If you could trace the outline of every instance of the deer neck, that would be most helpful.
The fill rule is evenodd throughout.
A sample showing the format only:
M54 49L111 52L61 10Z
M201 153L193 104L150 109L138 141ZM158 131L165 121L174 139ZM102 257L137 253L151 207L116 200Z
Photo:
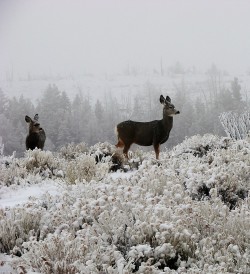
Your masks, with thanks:
M173 125L173 117L171 116L164 115L162 121L164 127L168 129L171 129Z
M36 133L38 134L39 133L39 129L35 130L31 127L29 129L29 134Z

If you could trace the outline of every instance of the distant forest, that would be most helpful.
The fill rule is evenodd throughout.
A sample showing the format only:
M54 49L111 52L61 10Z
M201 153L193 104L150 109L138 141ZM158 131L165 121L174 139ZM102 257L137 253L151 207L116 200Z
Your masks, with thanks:
M162 91L157 89L153 84L147 84L144 94L134 94L133 97L124 95L124 98L117 98L112 94L102 99L93 100L90 95L86 96L85 94L80 92L71 100L65 91L60 91L56 85L50 84L44 92L36 105L30 100L22 95L18 98L8 98L2 89L0 89L0 136L4 145L4 155L12 154L15 150L18 157L22 156L25 150L25 140L28 130L28 126L24 119L25 115L32 117L37 113L39 114L41 126L45 129L47 137L45 145L45 149L54 151L68 143L77 143L84 142L89 145L93 145L98 142L108 142L115 144L117 140L114 131L116 124L127 119L142 121L148 121L162 118L162 107L159 101L159 97ZM173 103L181 114L174 118L174 125L168 141L163 145L169 148L181 142L187 136L191 136L197 134L213 133L217 135L225 135L218 118L220 113L231 111L240 112L249 107L249 102L246 98L242 99L241 86L237 78L233 78L228 88L222 85L215 74L210 77L205 88L206 93L202 92L193 98L185 84L176 87L174 93L171 97ZM162 94L165 96L169 94Z

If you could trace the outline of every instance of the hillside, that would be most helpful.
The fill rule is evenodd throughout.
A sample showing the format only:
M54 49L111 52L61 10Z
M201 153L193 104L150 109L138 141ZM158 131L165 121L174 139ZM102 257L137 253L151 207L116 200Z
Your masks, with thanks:
M154 160L154 153L146 153L139 150L131 154L129 162L124 164L123 156L116 153L113 157L114 147L107 143L100 143L88 148L84 143L76 145L69 144L56 153L48 151L27 151L23 158L0 156L0 270L15 273L71 273L107 273L111 274L140 273L250 273L250 204L249 200L250 178L250 139L235 141L231 139L212 135L195 135L170 150L165 150L163 145L159 161Z

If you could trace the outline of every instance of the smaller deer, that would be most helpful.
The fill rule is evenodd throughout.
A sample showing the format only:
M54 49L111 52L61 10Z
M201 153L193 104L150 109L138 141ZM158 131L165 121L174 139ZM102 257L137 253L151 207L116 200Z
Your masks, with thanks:
M129 120L122 122L117 125L116 129L118 140L116 147L124 147L123 152L128 159L128 151L133 143L143 146L148 146L153 145L156 155L156 159L159 159L160 148L160 144L164 143L168 140L170 132L172 128L173 124L173 116L180 113L173 105L169 96L165 98L162 94L160 97L160 103L164 105L163 112L163 119L146 122L138 122Z
M26 114L25 119L25 120L28 124L29 122L29 133L26 138L26 148L27 150L30 149L32 150L36 148L41 149L43 149L46 138L45 131L40 127L40 123L38 122L39 118L38 114L36 114L33 120L28 116Z

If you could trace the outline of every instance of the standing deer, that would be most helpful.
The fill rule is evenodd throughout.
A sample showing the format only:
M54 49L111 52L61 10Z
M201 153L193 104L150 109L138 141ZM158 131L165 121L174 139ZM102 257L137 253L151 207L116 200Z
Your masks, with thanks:
M25 119L25 120L28 124L29 122L29 133L26 138L26 147L27 151L29 149L33 150L37 147L39 149L43 149L46 138L45 131L40 127L40 123L38 121L39 117L38 114L36 114L33 120L28 116L26 114Z
M128 151L133 143L143 146L148 146L153 145L156 155L156 159L159 159L160 148L160 144L164 143L168 140L170 131L171 131L173 124L173 116L180 113L173 105L169 96L167 96L165 100L164 95L160 95L160 103L164 105L163 112L163 119L146 122L138 122L129 120L119 123L116 128L118 140L118 142L116 145L117 148L124 147L123 152L128 159Z

